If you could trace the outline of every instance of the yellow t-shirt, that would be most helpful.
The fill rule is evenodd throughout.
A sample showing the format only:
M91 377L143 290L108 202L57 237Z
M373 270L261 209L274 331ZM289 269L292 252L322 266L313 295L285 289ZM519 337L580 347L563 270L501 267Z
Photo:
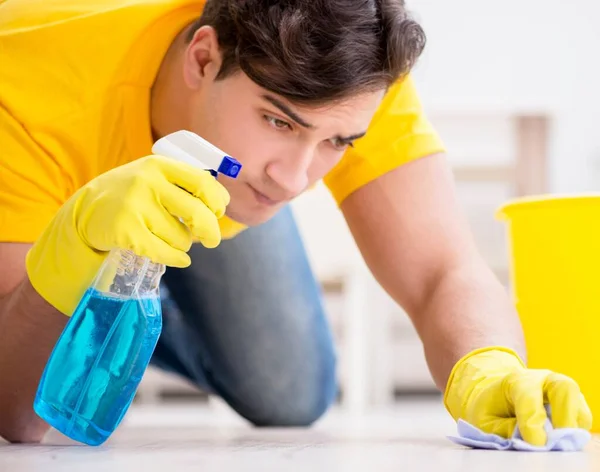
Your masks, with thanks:
M0 242L33 242L66 199L80 187L96 176L112 168L151 153L150 106L150 89L165 53L176 35L202 13L203 1L195 0L6 0L0 3ZM356 143L324 180L338 203L356 189L382 174L404 163L442 150L442 144L423 114L412 81L408 79L393 87L387 95L372 122L367 136ZM240 226L225 219L223 232L233 234Z

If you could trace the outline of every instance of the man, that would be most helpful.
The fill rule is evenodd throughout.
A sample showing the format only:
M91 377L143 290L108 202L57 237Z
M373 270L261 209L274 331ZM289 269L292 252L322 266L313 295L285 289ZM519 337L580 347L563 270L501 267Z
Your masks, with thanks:
M520 324L507 295L480 258L457 205L443 147L422 112L409 73L424 46L424 34L399 0L342 1L338 0L206 0L116 0L101 2L46 0L6 0L0 7L0 267L0 436L15 442L40 441L48 427L32 412L33 397L48 356L68 318L111 247L126 247L169 266L163 280L176 306L165 303L164 330L152 362L180 374L221 397L252 424L262 426L310 425L325 412L336 396L334 351L318 292L287 203L323 177L337 202L371 270L385 289L407 310L424 344L429 367L451 415L507 437L518 424L526 440L543 445L544 402L551 403L554 425L590 428L592 416L575 381L554 372L527 370ZM206 173L149 153L153 140L179 129L190 129L240 160L244 167L239 179L213 179Z

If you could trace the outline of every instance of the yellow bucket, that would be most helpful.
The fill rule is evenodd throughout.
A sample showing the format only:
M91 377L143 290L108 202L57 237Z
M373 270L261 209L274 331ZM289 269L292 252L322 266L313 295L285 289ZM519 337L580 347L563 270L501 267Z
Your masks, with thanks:
M510 276L513 296L523 326L528 356L528 367L549 369L568 375L578 382L594 416L593 431L600 432L600 310L600 194L594 195L529 197L511 201L498 210L498 218L507 221L510 253Z

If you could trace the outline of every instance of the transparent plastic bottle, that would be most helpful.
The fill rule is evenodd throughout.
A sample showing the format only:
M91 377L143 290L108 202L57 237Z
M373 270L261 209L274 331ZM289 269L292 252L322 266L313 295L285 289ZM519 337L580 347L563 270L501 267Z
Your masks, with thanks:
M110 251L93 282L85 293L54 347L41 378L34 402L34 411L50 425L72 439L90 445L99 445L106 441L121 422L133 399L156 346L162 327L162 315L159 284L166 267L127 250L117 248ZM179 131L159 140L153 148L154 153L168 156L215 172L221 172L236 178L241 168L239 163L199 137L186 131Z
M127 250L114 249L109 253L92 286L88 289L62 333L50 357L41 379L34 405L36 413L53 427L74 440L91 445L98 445L104 442L119 424L132 401L157 343L162 327L162 316L159 283L165 267Z

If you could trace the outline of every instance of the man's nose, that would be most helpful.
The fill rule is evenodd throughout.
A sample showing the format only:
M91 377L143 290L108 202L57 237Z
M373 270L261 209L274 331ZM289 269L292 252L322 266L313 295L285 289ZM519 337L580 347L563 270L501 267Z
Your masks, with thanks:
M266 171L267 175L287 194L285 198L290 198L297 195L305 189L308 185L308 171L313 159L313 152L305 151L305 152L284 156L272 162L267 166Z

